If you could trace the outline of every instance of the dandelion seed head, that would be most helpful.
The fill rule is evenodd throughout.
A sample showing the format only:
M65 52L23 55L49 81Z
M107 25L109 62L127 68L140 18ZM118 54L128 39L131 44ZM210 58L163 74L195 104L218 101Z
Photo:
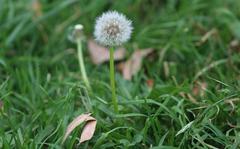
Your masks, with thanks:
M129 40L132 32L132 25L131 21L127 19L124 15L119 13L115 11L109 11L105 13L104 13L99 17L98 17L96 21L94 34L96 41L103 45L108 46L118 46Z

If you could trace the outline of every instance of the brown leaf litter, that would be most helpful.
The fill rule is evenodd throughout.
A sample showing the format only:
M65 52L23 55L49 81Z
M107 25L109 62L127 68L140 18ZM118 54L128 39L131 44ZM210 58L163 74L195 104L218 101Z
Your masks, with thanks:
M92 114L90 113L86 114L82 114L75 118L68 126L63 139L62 143L64 143L67 138L71 133L74 129L80 125L85 122L86 123L83 128L80 139L79 143L81 143L91 139L92 138L96 128L97 121L94 117L90 116Z
M90 55L90 57L92 61L94 64L99 65L105 62L109 61L110 57L109 50L105 47L98 44L94 41L93 40L89 40L88 43L88 48ZM125 58L126 50L123 48L119 48L115 50L114 55L114 60L117 61L121 60Z

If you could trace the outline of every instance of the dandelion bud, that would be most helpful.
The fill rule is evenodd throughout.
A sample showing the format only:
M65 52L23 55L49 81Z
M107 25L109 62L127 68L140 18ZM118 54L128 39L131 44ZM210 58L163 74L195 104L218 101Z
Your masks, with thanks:
M94 34L96 41L103 45L108 46L118 46L129 40L131 35L132 30L132 28L133 30L131 21L127 19L124 15L119 13L115 11L109 11L105 13L104 13L99 17L97 18L95 26L95 30Z
M70 41L75 42L77 42L77 40L81 40L84 39L83 26L84 25L78 24L76 25L72 28L70 33L68 37Z

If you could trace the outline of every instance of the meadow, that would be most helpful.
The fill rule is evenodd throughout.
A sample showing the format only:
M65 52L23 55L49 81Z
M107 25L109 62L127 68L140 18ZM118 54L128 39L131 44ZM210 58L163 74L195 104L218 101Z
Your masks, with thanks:
M240 149L240 143L240 0L234 0L80 0L0 0L0 148L6 149L19 148L27 149L44 148L68 148L99 149L104 148L149 149ZM126 53L123 59L115 61L116 67L115 71L116 91L118 103L118 112L113 109L111 87L109 83L109 65L108 60L100 64L95 65L89 51L89 43L94 37L94 26L97 17L108 10L115 10L124 14L128 19L132 20L133 31L130 40L123 45ZM67 138L63 144L62 140L69 124L78 116L85 113L90 113L97 121L96 129L91 139L79 144L79 140L84 124L79 125ZM84 28L83 51L84 62L91 89L87 88L80 72L76 44L69 40L70 30L77 24L82 24ZM126 79L122 72L122 64L130 60L136 50L143 51L147 49L151 49L150 53L141 58L141 65L131 78Z

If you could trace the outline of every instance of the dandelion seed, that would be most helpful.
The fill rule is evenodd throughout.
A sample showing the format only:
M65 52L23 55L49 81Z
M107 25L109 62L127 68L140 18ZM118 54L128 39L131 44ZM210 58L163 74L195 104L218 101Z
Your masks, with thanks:
M125 15L119 13L115 11L109 11L105 13L104 13L99 17L97 18L95 27L95 31L94 33L96 41L105 46L118 46L129 40L132 32L132 25L131 21L126 18Z

